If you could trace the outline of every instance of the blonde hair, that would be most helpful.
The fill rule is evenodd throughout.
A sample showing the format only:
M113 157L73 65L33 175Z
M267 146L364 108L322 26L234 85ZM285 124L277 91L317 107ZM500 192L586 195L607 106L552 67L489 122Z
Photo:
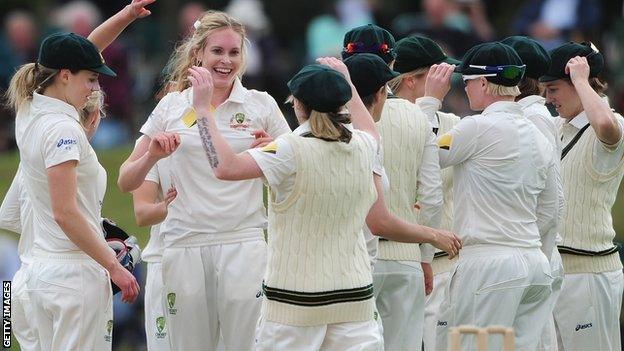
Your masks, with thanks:
M521 94L520 90L517 85L511 87L495 84L488 81L486 88L486 93L491 95L500 96L511 96L515 98Z
M396 94L400 89L403 82L405 78L421 75L427 73L429 69L429 67L423 67L415 70L404 73L401 74L387 83L391 91Z
M21 104L28 100L31 100L34 92L38 92L43 90L52 84L54 80L52 78L60 71L56 69L51 69L35 63L29 63L21 66L11 79L9 86L5 94L8 104L15 111L17 111Z
M170 59L167 65L171 69L165 80L165 86L169 86L171 91L181 91L191 86L190 82L187 77L189 68L197 63L197 57L205 48L208 37L218 30L228 28L241 35L241 46L242 64L238 74L239 78L243 73L245 68L246 50L246 42L247 40L244 27L239 21L223 12L211 10L204 13L202 17L197 21L193 32L177 46Z
M344 106L339 107L336 111L330 112L320 112L312 109L306 105L301 100L297 100L303 108L303 112L307 115L312 135L316 138L328 141L335 141L350 142L352 134L343 124L346 123L351 123L350 119L350 115L346 110ZM286 100L287 103L294 103L295 97L291 95Z
M86 126L93 113L99 110L100 118L105 118L106 114L104 108L104 101L105 95L103 91L99 90L97 91L93 91L89 97L86 104L79 112L80 122L83 127L87 127Z

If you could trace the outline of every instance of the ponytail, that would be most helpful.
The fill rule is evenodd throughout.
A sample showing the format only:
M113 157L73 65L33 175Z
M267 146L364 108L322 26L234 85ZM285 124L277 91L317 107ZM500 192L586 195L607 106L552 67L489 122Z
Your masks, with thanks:
M339 141L349 143L351 139L352 135L351 131L346 128L343 123L350 123L350 115L345 113L339 113L335 112L323 113L313 110L310 113L309 121L311 130L311 133L314 137L328 141Z
M20 105L26 101L32 99L34 92L43 89L52 84L52 78L59 70L47 68L35 63L29 63L21 66L12 78L6 93L6 97L8 101L8 105L16 111L17 111Z

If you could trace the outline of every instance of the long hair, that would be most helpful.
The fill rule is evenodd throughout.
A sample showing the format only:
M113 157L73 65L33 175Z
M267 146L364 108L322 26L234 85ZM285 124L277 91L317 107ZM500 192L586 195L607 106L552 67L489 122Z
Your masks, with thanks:
M312 136L316 138L328 141L339 141L349 143L353 133L343 125L347 123L351 123L350 114L346 112L346 109L342 106L331 112L320 112L312 109L299 100L297 100L302 107L303 111L308 118ZM287 102L294 102L295 99L292 95L288 97Z
M102 90L98 90L93 92L89 97L85 105L79 112L80 122L83 127L85 127L94 113L98 110L100 114L100 118L105 118L106 114L104 107L104 103L105 95Z
M245 70L246 54L246 43L247 39L244 27L241 22L223 12L210 10L204 13L202 17L196 23L195 30L177 46L170 59L167 65L170 69L164 81L164 86L169 87L170 91L181 91L191 86L190 82L187 77L189 68L197 63L197 58L205 48L208 37L218 30L228 28L241 35L241 46L242 64L238 74L240 78Z
M56 69L51 69L35 63L28 63L21 66L11 79L9 86L5 94L9 106L15 111L17 111L21 104L28 100L32 99L34 92L42 91L53 83L53 77L60 71Z
M408 77L421 75L427 73L429 69L429 67L422 67L424 68L420 68L404 73L401 74L387 83L391 91L395 94L399 91L404 80L404 79Z

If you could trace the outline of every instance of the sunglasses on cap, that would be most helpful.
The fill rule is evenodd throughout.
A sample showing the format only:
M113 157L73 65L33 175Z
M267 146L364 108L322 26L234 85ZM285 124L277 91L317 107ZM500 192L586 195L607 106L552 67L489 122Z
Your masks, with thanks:
M491 66L469 65L468 68L474 68L482 70L486 72L485 74L477 75L485 77L492 76L498 76L507 79L516 79L523 76L527 65L516 66L518 65L511 65Z

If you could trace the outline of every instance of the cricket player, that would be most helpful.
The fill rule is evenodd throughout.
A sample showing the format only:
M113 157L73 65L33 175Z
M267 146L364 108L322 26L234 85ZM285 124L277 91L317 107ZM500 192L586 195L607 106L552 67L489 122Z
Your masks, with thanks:
M539 79L546 87L546 100L554 105L560 117L557 121L563 144L561 160L564 194L566 202L561 229L562 242L559 246L565 274L563 286L554 311L554 317L558 332L560 350L621 350L619 319L624 283L618 249L613 243L615 232L613 228L611 210L624 173L623 118L612 110L604 94L606 87L598 77L604 66L603 56L592 44L569 42L551 51L551 62L547 72Z
M482 112L477 115L466 117L438 139L441 167L454 166L454 228L462 238L465 246L451 275L437 327L436 349L445 351L449 327L467 324L483 327L494 325L514 327L516 334L516 347L520 350L534 350L548 316L552 281L548 259L540 249L543 242L550 242L558 204L552 146L533 124L525 118L521 105L513 101L520 93L517 87L524 73L525 67L514 49L504 44L496 42L477 45L467 52L457 70L462 75L471 109ZM442 75L447 76L454 66L443 63L434 68L443 70ZM492 340L493 349L502 349L501 340ZM462 349L474 350L474 344L467 340Z

